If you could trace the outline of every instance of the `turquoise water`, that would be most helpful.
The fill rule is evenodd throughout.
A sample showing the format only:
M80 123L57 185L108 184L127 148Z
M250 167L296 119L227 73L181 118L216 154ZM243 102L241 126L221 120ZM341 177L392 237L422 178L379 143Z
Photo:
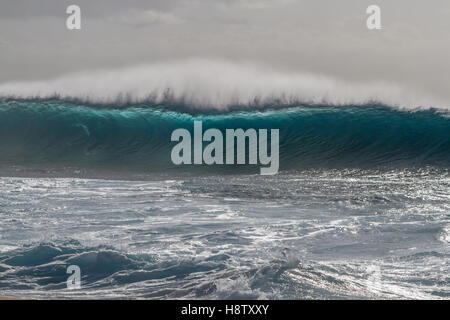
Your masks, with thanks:
M109 166L130 171L148 172L169 169L184 171L199 169L191 166L174 167L169 156L174 143L170 141L171 132L178 128L186 128L192 132L194 120L202 121L204 129L216 128L224 132L228 128L280 129L280 170L332 167L356 167L370 168L375 166L418 167L433 165L448 167L450 163L450 119L447 114L437 110L405 111L374 105L338 107L322 106L298 106L289 108L197 114L187 113L186 107L173 107L167 110L161 106L135 105L124 107L89 106L60 101L10 101L0 103L0 147L2 151L0 165L21 165L78 166L82 168L96 167L96 171ZM199 170L224 170L223 166L205 167ZM248 170L258 171L247 166Z
M222 299L245 298L255 299L416 298L447 299L450 295L450 180L449 171L450 121L446 114L435 111L400 111L381 106L307 107L212 114L196 114L142 105L123 108L109 108L56 101L10 101L0 104L0 291L0 295L36 298L167 298ZM170 161L170 135L172 128L185 127L190 130L194 119L201 119L205 127L280 128L280 173L274 176L260 176L257 169L249 166L175 167ZM81 290L67 290L68 265L78 265L81 270Z

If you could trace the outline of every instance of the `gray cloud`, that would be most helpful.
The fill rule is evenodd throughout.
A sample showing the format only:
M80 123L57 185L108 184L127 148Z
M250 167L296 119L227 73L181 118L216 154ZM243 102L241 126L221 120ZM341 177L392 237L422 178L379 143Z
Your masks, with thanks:
M17 19L33 17L58 17L65 13L67 6L74 4L86 9L86 14L90 17L103 17L130 9L141 10L150 10L150 9L166 11L170 9L182 0L166 1L162 0L129 0L125 1L121 0L38 0L40 1L32 0L0 0L0 17L6 19Z
M0 0L0 82L50 78L71 72L96 69L108 69L195 57L223 58L232 61L250 61L284 72L308 72L353 82L383 81L416 88L450 104L450 41L450 1L436 0L431 4L423 1L351 0L344 1L282 0L278 1L234 0L227 1L195 0L133 0L129 1L111 0L40 0L20 0L10 1ZM81 31L68 31L65 27L65 8L70 4L80 4L83 19ZM370 32L365 25L367 6L376 2L381 7L383 30Z
M179 24L185 22L184 20L171 13L169 13L153 10L137 10L128 10L124 13L118 14L113 16L109 18L109 22L114 23L120 23L127 24L133 26L142 26L158 24Z

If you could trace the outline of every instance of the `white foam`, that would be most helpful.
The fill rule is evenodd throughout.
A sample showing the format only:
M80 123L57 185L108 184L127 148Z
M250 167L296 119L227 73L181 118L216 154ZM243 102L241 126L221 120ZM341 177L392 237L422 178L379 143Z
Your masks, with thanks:
M140 102L150 99L156 102L164 102L169 92L171 98L178 102L197 108L223 110L233 105L250 106L256 102L264 103L276 99L281 103L300 102L316 104L323 103L338 105L351 104L362 104L373 101L396 107L411 108L425 108L429 107L444 108L444 103L417 91L397 84L377 82L351 83L323 76L304 73L284 73L253 64L237 63L221 60L191 59L187 60L152 64L113 70L89 71L72 74L49 80L39 81L13 82L0 84L0 96L11 96L23 98L47 98L57 95L61 98L79 99L94 103Z
M450 243L450 225L445 227L439 236L439 240L445 243Z

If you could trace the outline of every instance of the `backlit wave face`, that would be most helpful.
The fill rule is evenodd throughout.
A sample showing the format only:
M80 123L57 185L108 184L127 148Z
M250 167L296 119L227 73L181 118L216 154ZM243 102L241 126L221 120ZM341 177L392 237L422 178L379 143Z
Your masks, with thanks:
M175 165L171 160L171 151L177 143L171 141L171 133L178 128L187 129L194 137L193 126L194 121L202 121L204 132L209 128L217 128L225 136L226 129L279 129L279 149L280 171L311 168L330 168L419 167L429 166L450 167L450 119L447 113L433 110L411 111L393 109L378 105L342 106L317 106L299 105L294 107L220 113L185 113L189 106L172 106L170 110L161 105L137 104L122 108L78 104L61 100L29 101L11 101L0 103L0 165L4 168L15 166L32 166L90 168L97 174L103 170L149 173L160 172L205 172L256 173L259 166L243 165Z

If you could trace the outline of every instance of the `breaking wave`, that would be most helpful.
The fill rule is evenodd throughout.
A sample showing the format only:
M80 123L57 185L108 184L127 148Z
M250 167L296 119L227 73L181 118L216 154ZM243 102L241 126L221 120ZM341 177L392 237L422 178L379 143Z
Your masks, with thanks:
M172 131L178 128L185 128L193 132L193 120L203 120L203 128L217 128L224 133L226 128L263 128L280 130L280 170L320 167L435 166L449 167L450 163L450 120L448 113L431 109L411 111L394 109L378 104L340 106L318 105L299 105L286 108L275 108L247 111L186 113L187 106L181 106L176 109L158 105L141 104L129 105L125 108L111 108L57 100L11 100L0 103L0 166L40 164L82 167L108 167L150 172L165 169L194 170L194 166L174 166L169 156L175 143L170 141ZM195 170L228 170L230 166L206 166L196 166ZM237 169L247 170L245 165Z
M58 97L63 100L73 100L93 104L119 105L146 102L168 105L183 105L192 110L210 110L251 109L264 106L280 107L301 103L335 105L362 105L375 102L400 108L428 108L433 107L448 108L443 101L430 97L416 88L407 88L393 83L383 82L345 82L330 77L305 73L279 72L271 69L246 63L234 63L222 60L191 59L114 70L98 71L87 71L42 81L13 82L0 84L0 97L27 99L46 99Z

